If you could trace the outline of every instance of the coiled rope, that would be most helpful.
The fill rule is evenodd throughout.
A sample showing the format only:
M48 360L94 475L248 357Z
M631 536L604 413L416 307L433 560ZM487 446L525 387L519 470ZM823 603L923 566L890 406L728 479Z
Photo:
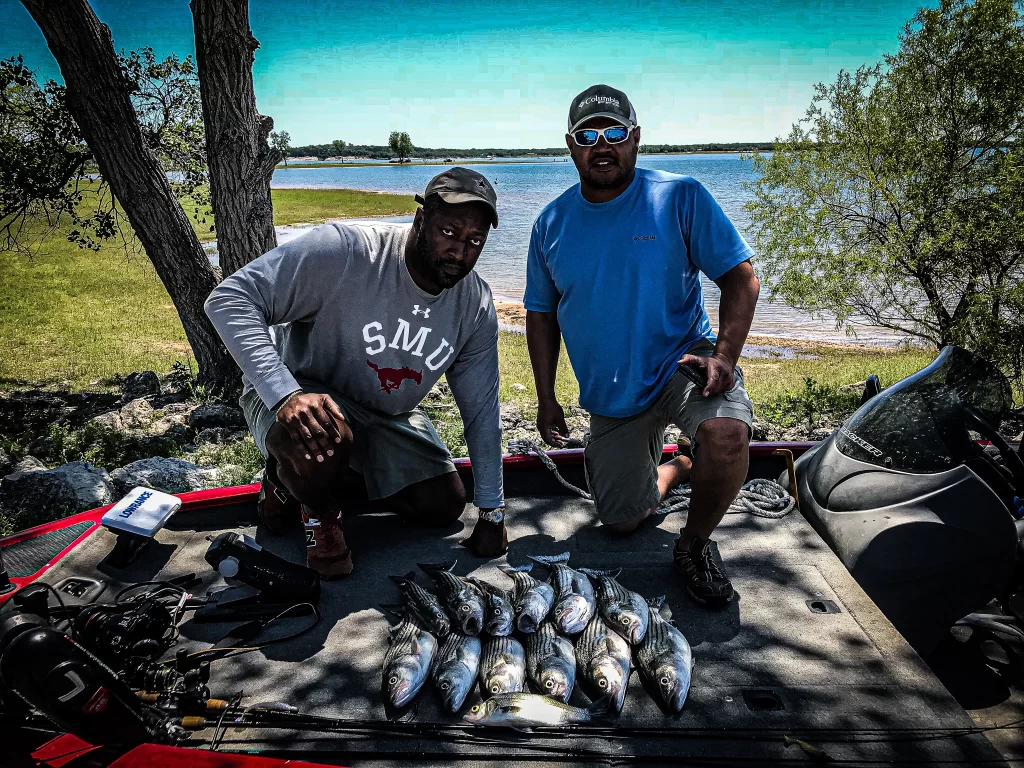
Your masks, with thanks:
M763 479L753 479L742 486L737 496L730 505L730 510L770 519L779 519L789 514L795 508L796 500L775 481ZM572 484L563 477L552 459L542 447L529 438L509 440L508 449L512 455L535 455L563 487L584 499L593 500L590 493ZM659 505L658 514L666 514L676 511L689 510L691 491L689 483L670 490L668 495ZM582 441L571 439L565 440L565 447L570 448L586 447L588 435Z

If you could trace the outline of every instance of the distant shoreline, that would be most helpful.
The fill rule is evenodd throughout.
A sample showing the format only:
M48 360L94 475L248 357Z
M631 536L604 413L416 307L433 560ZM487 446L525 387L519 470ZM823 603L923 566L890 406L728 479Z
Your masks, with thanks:
M508 159L488 159L454 158L450 161L432 159L408 162L399 164L385 161L321 162L307 162L293 163L286 166L282 163L278 164L274 170L346 167L396 167L454 165L513 165L517 164L540 165L551 164L555 161L548 159L534 159L525 157ZM695 150L683 152L662 152L640 153L641 157L675 156L686 155L726 155L751 153L756 150ZM570 159L568 155L560 156L555 155L559 158Z

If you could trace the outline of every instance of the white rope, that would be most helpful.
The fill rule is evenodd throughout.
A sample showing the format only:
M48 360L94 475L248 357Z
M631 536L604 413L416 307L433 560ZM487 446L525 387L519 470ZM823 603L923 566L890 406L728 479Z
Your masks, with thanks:
M552 459L548 456L546 451L534 441L528 438L509 440L508 447L510 454L517 455L535 455L554 476L559 483L572 492L585 499L592 500L591 494L584 490L572 484L563 477ZM585 441L570 439L565 440L565 447L570 448L585 447Z
M779 519L789 514L795 507L795 499L776 482L764 479L754 479L743 485L737 496L728 509L738 512L746 512L755 516L772 519ZM689 483L670 490L668 495L659 506L658 514L689 509L691 490Z
M795 499L777 483L771 480L755 479L743 485L734 501L730 504L730 510L770 519L779 519L789 514L795 507ZM529 438L509 440L508 449L512 455L535 455L554 476L561 485L582 498L592 501L592 494L572 484L562 476L554 462L542 447ZM668 495L659 505L658 514L664 514L689 509L691 489L689 483L670 490ZM586 436L583 441L571 439L565 440L565 447L585 447L587 440Z

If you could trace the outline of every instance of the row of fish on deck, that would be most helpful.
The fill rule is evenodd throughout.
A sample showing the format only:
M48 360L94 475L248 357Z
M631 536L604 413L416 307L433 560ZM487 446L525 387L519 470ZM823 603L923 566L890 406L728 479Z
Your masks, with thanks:
M568 567L569 553L552 556L530 556L531 560L548 568L548 580L541 580L532 575L532 566L498 566L513 581L511 592L475 577L454 575L454 563L419 566L433 578L436 594L417 583L415 571L403 577L392 576L402 595L401 606L381 606L400 619L390 630L389 647L384 660L383 688L389 704L396 709L408 705L431 677L449 712L459 712L478 679L483 701L470 708L463 719L479 725L533 726L583 723L621 712L634 656L639 669L657 691L666 710L681 712L689 689L693 661L690 646L678 628L661 616L662 597L647 600L618 583L617 572ZM585 708L568 705L578 677L593 703ZM538 693L528 693L528 684Z

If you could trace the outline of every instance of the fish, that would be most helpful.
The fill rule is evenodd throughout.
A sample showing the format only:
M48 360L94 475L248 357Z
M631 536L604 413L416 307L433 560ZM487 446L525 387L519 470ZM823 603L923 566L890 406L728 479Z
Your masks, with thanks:
M479 674L481 693L484 699L492 695L521 692L525 690L526 680L526 667L525 650L518 640L510 636L488 638L483 643Z
M610 700L610 712L617 714L621 712L630 674L631 660L631 649L623 637L611 629L599 614L595 614L581 634L576 638L575 647L578 675L591 692L598 696L608 696Z
M478 588L452 573L457 560L441 564L419 564L419 566L432 577L438 589L441 598L451 617L466 635L478 636L483 628L484 620L484 597Z
M514 621L514 613L511 603L511 596L505 591L485 581L471 577L464 577L464 579L481 591L484 597L484 630L492 636L506 636L512 632Z
M415 583L416 572L410 572L403 577L395 576L389 577L396 583L402 594L403 605L419 619L421 624L429 631L437 637L442 638L448 635L450 631L450 621L437 596Z
M502 726L514 728L527 728L533 726L559 726L571 724L588 723L604 718L607 713L609 704L607 697L598 700L586 708L574 707L546 696L528 693L512 693L496 695L472 707L464 717L465 722L475 725Z
M551 569L552 574L551 581L556 594L552 614L557 630L566 635L575 635L584 630L597 610L597 603L593 586L587 576L567 566L570 555L566 552L559 555L547 556L528 556L530 560L542 564Z
M597 570L581 568L580 571L591 577L595 583L599 612L610 627L624 637L631 645L636 646L643 640L649 623L649 607L642 596L623 587L615 578L621 572L621 568L612 570Z
M635 651L639 669L658 691L663 702L670 711L677 713L682 711L690 687L693 659L691 648L683 633L671 623L662 618L660 610L664 597L647 600L649 613L649 627L646 635Z
M541 694L567 703L574 689L576 670L576 659L572 643L565 638L559 635L552 621L548 620L543 622L538 630L527 637L525 643L527 674Z
M478 675L481 656L481 639L452 631L441 644L435 656L432 672L434 683L440 693L449 712L454 713L461 709Z
M532 564L516 567L505 565L499 565L499 569L511 578L514 584L512 605L516 615L516 627L520 632L528 634L536 631L551 609L554 599L554 589L549 583L540 581L531 575Z
M398 624L389 628L389 646L384 658L383 673L383 680L388 700L393 707L402 708L415 698L427 678L433 662L437 646L435 638L422 626L414 615L406 612Z

